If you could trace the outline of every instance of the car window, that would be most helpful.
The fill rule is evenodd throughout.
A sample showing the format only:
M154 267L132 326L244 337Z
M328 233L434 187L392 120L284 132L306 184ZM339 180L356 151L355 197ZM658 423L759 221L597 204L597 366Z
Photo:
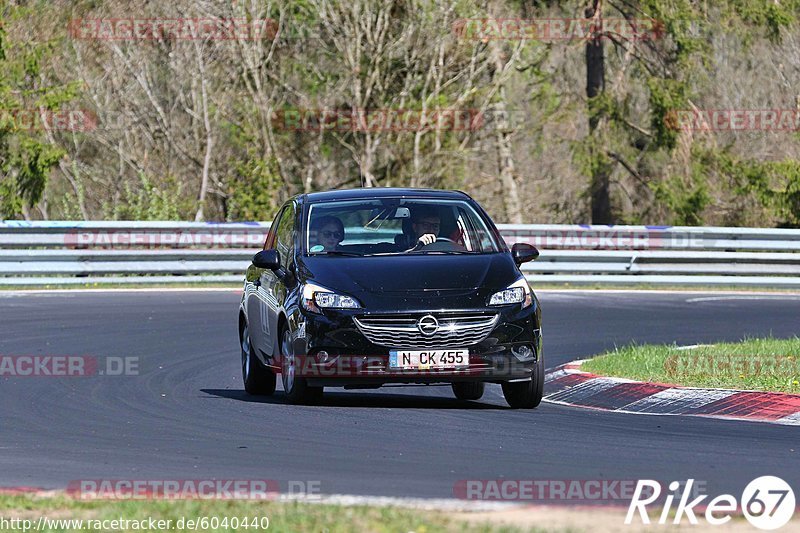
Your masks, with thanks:
M473 234L469 231L466 219L463 214L458 217L457 224L459 232L460 242L468 249L475 249L473 242Z
M462 208L459 208L457 224L466 247L471 250L475 250L481 252L490 252L497 251L496 243L492 233L479 217L473 216Z
M279 223L287 209L287 206L284 206L278 213L271 224L268 234L266 238L263 250L271 249L275 248L276 232Z
M285 266L290 264L293 254L293 242L295 219L295 211L293 203L285 207L281 213L279 219L276 224L274 241L280 257L281 265Z
M313 255L340 254L376 255L408 253L491 253L501 251L485 221L468 201L461 200L402 198L374 198L376 199L321 202L312 203L309 208L302 242L306 253ZM418 246L418 239L425 234L433 234L436 240L433 244Z

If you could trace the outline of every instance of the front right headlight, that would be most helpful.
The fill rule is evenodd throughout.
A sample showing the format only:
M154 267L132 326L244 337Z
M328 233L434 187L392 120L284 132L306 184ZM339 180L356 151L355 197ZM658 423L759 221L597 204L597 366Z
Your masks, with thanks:
M346 309L352 309L361 308L360 303L354 298L350 296L339 294L331 290L311 283L308 283L303 286L302 297L302 305L306 310L317 313L321 313L321 309L329 308Z
M492 306L522 303L524 309L532 304L532 293L526 279L521 278L506 288L493 294L489 300L488 305Z

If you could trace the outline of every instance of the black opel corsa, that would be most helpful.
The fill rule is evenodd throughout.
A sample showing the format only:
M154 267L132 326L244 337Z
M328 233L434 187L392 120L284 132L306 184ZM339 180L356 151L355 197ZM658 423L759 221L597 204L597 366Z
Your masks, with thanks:
M243 380L247 394L273 395L279 373L289 403L313 403L321 399L324 387L377 388L387 383L412 384L450 383L457 399L480 400L487 382L501 384L505 400L514 408L538 407L543 393L544 363L542 349L540 304L518 267L539 254L532 245L516 244L510 251L490 218L474 200L462 192L418 189L371 188L313 193L295 196L282 206L271 227L263 250L257 253L247 271L239 317Z

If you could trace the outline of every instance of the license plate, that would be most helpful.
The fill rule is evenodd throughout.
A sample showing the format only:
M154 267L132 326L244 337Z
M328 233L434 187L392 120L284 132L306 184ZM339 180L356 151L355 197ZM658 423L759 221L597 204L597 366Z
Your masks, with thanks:
M389 368L410 369L451 368L466 366L469 364L469 351L465 349L438 350L434 349L430 350L390 350Z

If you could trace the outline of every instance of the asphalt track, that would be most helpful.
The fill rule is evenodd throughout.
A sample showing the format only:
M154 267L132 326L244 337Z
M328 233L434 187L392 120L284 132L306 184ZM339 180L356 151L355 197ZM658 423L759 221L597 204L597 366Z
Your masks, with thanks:
M508 410L497 385L490 385L482 401L463 404L453 399L449 387L390 388L371 391L329 390L322 406L289 406L279 391L273 398L252 399L242 392L236 326L238 294L234 292L69 292L29 294L0 292L0 355L89 355L139 358L139 376L0 378L0 486L64 487L73 479L259 479L319 481L323 493L449 498L458 479L608 480L655 479L663 481L694 479L704 481L709 494L740 493L749 480L762 475L780 475L797 490L800 486L800 427L693 418L625 415L545 404L535 411ZM629 341L695 343L738 339L748 335L794 336L800 331L800 296L726 296L721 294L659 293L541 292L546 361L549 368Z

